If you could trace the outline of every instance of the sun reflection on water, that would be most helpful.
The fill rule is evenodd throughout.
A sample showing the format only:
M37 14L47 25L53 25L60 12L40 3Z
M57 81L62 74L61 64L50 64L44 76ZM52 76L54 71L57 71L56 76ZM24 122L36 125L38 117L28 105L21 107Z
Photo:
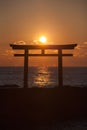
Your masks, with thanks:
M42 88L46 86L50 85L50 73L47 67L40 67L42 68L38 68L37 72L38 70L38 74L34 77L34 84L39 87L43 87Z

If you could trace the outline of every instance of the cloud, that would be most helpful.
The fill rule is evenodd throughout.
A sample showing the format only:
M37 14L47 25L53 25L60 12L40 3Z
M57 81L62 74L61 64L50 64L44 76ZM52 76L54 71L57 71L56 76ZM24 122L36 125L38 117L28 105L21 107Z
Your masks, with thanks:
M79 44L75 49L79 50L80 48L81 50L81 46Z
M84 42L84 44L87 44L87 42Z
M5 53L7 55L13 55L14 53L14 51L12 50L6 50Z
M13 44L21 45L25 45L26 43L26 42L21 40L21 41L14 42Z
M10 56L14 54L14 51L9 49L7 50L0 50L0 56Z
M77 46L74 51L74 56L79 57L87 57L87 42L84 42L84 43Z

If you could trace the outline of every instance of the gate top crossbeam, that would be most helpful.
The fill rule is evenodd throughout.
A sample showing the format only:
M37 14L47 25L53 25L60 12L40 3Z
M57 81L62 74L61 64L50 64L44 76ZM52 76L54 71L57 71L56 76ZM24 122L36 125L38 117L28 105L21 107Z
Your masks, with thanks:
M61 45L22 45L10 44L10 46L14 49L20 50L18 49L22 50L27 49L57 49L55 50L64 49L75 49L73 48L77 46L77 44L73 44Z

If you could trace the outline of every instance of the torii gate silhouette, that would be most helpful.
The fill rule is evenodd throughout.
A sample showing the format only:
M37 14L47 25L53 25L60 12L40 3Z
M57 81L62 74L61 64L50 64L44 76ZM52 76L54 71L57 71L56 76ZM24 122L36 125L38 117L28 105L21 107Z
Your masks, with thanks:
M27 44L23 45L11 44L9 45L13 48L11 49L20 50L24 50L24 54L14 54L14 56L19 57L24 57L24 88L28 88L28 56L55 56L53 57L57 56L58 58L58 76L59 86L62 87L63 85L63 72L62 61L62 57L65 56L73 56L73 54L62 54L62 50L67 50L71 49L70 50L74 49L77 45L78 44L73 44L59 45L25 45ZM58 54L45 54L45 50L50 50L48 49L54 50L58 50ZM39 49L41 50L41 54L30 54L29 55L28 50L36 50Z

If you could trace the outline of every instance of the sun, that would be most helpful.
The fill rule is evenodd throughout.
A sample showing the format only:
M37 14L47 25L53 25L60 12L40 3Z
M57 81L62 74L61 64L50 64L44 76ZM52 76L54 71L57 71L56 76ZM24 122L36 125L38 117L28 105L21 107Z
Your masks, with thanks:
M41 36L39 39L39 42L45 44L47 42L47 38L45 36Z

